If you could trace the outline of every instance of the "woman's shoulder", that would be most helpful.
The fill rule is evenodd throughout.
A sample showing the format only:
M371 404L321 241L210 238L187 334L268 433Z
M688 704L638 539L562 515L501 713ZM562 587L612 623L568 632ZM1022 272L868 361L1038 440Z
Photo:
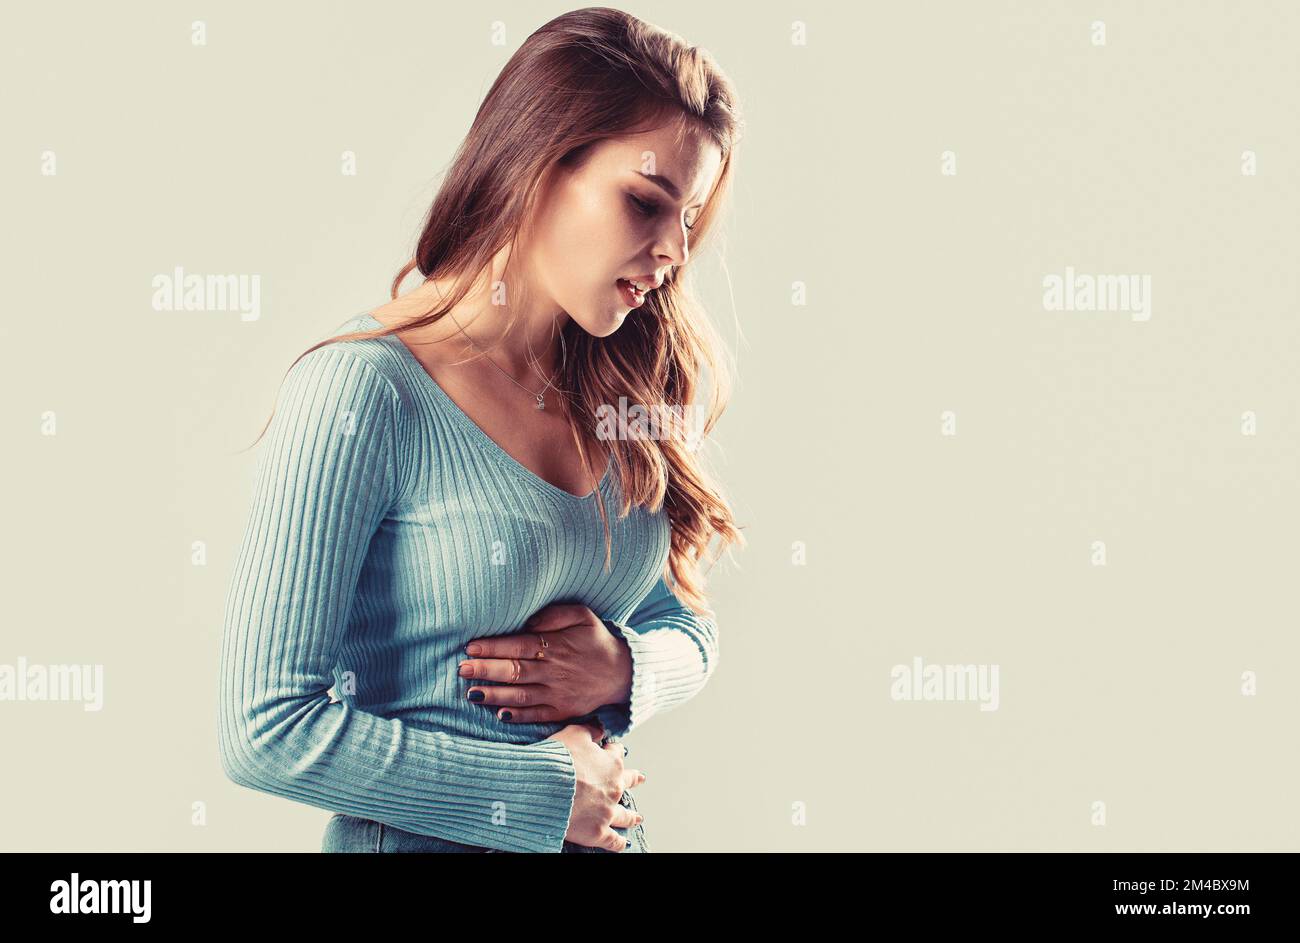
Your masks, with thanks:
M374 330L381 327L367 312L348 318L320 337L317 341L330 341L304 354L292 369L297 372L346 367L351 379L349 385L386 386L405 404L409 401L408 379L401 354L393 345L394 337L339 337Z
M280 390L276 411L284 410L281 422L304 442L336 442L330 447L344 449L348 439L372 449L394 448L401 457L410 451L404 444L410 432L410 402L399 359L387 344L388 338L333 338L376 327L363 315L351 317L317 338L317 342L328 341L300 356L288 370ZM400 481L408 477L404 463L398 462Z
M318 336L315 347L300 355L290 366L281 383L277 401L298 415L306 413L327 417L344 413L361 423L380 415L400 439L406 435L416 406L412 400L409 383L399 353L389 345L393 338L349 337L340 336L373 329L378 325L357 314Z
M325 347L337 347L368 364L384 377L395 383L400 376L400 361L389 337L346 337L332 342ZM367 312L346 319L321 339L336 338L345 335L359 334L383 328Z

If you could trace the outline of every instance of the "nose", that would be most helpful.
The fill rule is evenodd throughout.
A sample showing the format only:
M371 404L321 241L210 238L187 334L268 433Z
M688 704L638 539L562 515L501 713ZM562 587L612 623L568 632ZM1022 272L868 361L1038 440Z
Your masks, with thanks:
M669 225L669 231L662 236L656 248L655 256L668 264L679 266L685 265L689 257L688 236L684 224L679 219Z

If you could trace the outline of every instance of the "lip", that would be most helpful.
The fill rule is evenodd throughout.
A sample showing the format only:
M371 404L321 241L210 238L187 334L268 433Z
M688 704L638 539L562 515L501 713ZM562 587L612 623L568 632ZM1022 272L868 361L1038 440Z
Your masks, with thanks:
M641 306L645 300L645 296L637 294L630 286L620 281L616 283L616 287L625 305L631 308L636 308Z

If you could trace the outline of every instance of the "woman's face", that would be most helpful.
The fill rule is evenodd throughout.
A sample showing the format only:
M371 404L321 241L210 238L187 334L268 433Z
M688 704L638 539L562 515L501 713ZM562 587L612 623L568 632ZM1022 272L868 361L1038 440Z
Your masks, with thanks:
M652 287L662 282L670 267L686 264L690 247L690 230L713 188L721 163L721 150L706 137L690 131L679 138L675 124L654 131L598 142L580 170L559 173L538 205L536 218L530 231L530 264L537 287L592 336L603 337L616 332L630 312L635 316L639 300L620 279L639 278L651 295Z

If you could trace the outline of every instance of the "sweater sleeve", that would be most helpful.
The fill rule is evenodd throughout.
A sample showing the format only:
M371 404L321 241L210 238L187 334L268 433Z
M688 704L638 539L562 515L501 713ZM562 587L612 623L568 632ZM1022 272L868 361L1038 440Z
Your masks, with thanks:
M595 713L610 737L621 737L656 714L666 711L688 700L701 690L716 668L719 655L717 624L713 619L699 615L679 601L662 577L625 623L603 618L607 629L627 642L632 657L632 682L629 700L623 703L601 706Z
M518 745L453 736L359 710L328 695L360 572L373 534L400 493L402 463L397 460L402 403L393 385L366 359L333 343L308 353L294 365L281 386L265 452L258 465L253 505L226 598L219 687L218 748L226 776L239 785L332 811L373 819L405 830L508 851L561 852L577 783L572 755L557 739Z

